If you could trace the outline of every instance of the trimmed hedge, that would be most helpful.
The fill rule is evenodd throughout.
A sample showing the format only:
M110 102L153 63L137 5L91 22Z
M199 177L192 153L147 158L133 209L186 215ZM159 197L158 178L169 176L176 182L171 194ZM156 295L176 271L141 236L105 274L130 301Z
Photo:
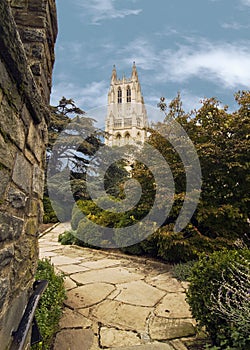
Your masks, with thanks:
M62 312L63 306L63 302L66 297L66 292L64 286L64 278L62 274L61 275L55 274L53 266L48 259L43 260L39 260L38 263L37 271L35 276L36 280L48 280L48 286L41 298L38 305L35 315L41 334L43 338L43 342L35 345L32 348L32 350L50 350L53 342L54 336L59 326L59 322Z

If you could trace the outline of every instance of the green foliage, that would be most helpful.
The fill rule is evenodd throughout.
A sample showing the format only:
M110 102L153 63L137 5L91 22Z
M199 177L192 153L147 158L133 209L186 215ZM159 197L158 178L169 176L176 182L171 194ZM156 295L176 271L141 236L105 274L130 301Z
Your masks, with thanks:
M75 231L71 230L70 231L66 231L58 236L58 242L59 242L63 245L69 245L76 244L77 240L75 236Z
M83 218L83 213L79 210L78 210L77 206L73 206L75 207L73 208L72 213L71 226L73 230L77 230L78 225L79 223Z
M79 198L85 198L77 201L77 206L84 215L78 212L73 207L72 228L77 231L78 240L95 246L101 242L107 246L114 244L127 247L122 250L135 254L149 254L173 263L198 259L202 252L211 253L224 248L235 249L235 242L239 239L244 240L247 245L246 234L249 229L248 217L250 209L249 204L250 181L249 172L250 161L248 152L250 128L250 91L240 91L235 96L239 109L233 113L229 113L226 106L222 106L216 98L203 99L200 109L187 114L183 109L180 94L167 105L162 97L159 106L165 115L164 121L153 126L150 130L149 143L162 154L170 168L173 175L175 186L174 202L170 212L160 229L145 239L142 226L139 232L135 232L134 224L139 222L146 217L154 204L156 191L155 179L153 173L159 174L162 178L166 177L165 171L149 155L149 160L152 165L150 169L140 162L135 162L132 166L132 177L141 183L142 195L136 206L129 211L120 213L100 209L103 198L98 199L97 204L82 195L84 188L80 191ZM171 120L177 121L185 130L195 146L202 168L202 190L198 206L188 226L180 232L176 233L172 230L186 198L186 171L176 147L186 153L185 145L182 138L177 139L174 148L171 142ZM124 198L124 183L128 176L124 168L126 159L112 165L105 174L104 185L106 190L113 200L119 200ZM161 200L158 204L158 213L163 212L168 203L173 201L164 193L159 193ZM68 198L64 198L66 192L58 178L58 186L59 196L69 209ZM131 226L131 238L125 236L120 228ZM92 173L98 174L98 159ZM133 244L135 235L140 239L141 243ZM109 234L105 233L104 227L110 228ZM92 221L96 226L90 225L88 220ZM92 185L98 187L98 182ZM241 120L241 128L238 127Z
M159 149L169 164L174 177L176 192L174 204L167 223L175 222L181 207L182 201L185 197L185 171L178 155L173 148L161 135L165 135L169 139L170 128L168 121L174 119L180 123L191 139L196 149L200 161L202 172L202 190L199 204L191 222L198 230L201 235L211 238L223 237L232 241L238 237L243 238L248 229L249 197L250 182L249 171L250 161L248 149L249 145L250 121L250 91L239 91L235 97L240 107L238 111L231 113L227 113L227 106L221 106L220 102L215 98L203 99L201 108L192 112L192 116L182 110L180 94L167 106L163 97L158 105L165 114L165 122L154 125L155 132L151 133L150 141L155 148ZM238 127L240 119L241 128ZM183 234L186 234L184 229Z
M214 253L209 256L203 255L200 259L194 266L189 280L190 284L187 296L187 300L191 308L193 317L196 319L200 327L205 326L208 333L211 338L213 345L219 346L219 349L231 349L244 350L250 347L250 305L249 301L250 281L250 252L247 248L239 250L226 250Z
M53 340L54 335L58 329L59 320L62 314L63 302L66 296L64 285L64 280L63 275L59 275L55 274L53 266L48 259L38 261L38 266L35 278L38 280L46 279L49 283L48 286L41 298L37 309L35 315L37 322L43 338L43 345L39 344L35 345L32 349L37 350L50 350Z
M185 263L179 263L174 265L172 269L172 273L175 278L181 281L188 281L189 277L190 278L192 271L192 269L197 260L191 260Z
M47 180L49 188L45 187L45 193L47 196L49 191L50 198L53 198L53 206L60 221L65 221L70 220L74 199L88 198L86 187L86 170L89 164L90 157L92 157L101 145L100 134L104 134L93 126L95 121L91 118L84 116L85 112L76 106L73 100L63 97L59 102L58 106L51 106L51 116L48 127L49 139L47 150Z
M45 196L44 195L43 202L44 213L43 222L46 223L54 223L58 222L58 218L57 218L56 214L53 209L49 197Z

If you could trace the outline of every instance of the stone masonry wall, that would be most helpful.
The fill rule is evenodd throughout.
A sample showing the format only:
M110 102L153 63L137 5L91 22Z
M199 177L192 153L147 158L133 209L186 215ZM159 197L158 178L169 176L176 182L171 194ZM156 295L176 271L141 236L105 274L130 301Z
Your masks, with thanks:
M21 39L24 45L29 64L40 92L46 103L49 103L50 94L52 82L51 79L54 60L54 46L57 34L57 22L55 0L9 0L11 5L14 18L18 28Z
M45 147L47 139L47 124L49 113L47 108L51 86L51 77L54 58L54 46L57 30L55 5L54 0L11 0L0 0L0 150L0 346L1 350L7 349L12 338L11 333L16 330L32 289L38 256L38 228L42 218L42 203L45 157Z

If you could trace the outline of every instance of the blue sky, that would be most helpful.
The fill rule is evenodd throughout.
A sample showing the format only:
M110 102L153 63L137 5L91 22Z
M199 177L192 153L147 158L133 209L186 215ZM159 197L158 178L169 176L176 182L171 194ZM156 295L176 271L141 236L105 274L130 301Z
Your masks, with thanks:
M57 6L59 21L59 33L56 46L56 63L54 68L51 104L56 104L63 95L74 99L78 106L86 111L107 104L107 96L113 64L117 67L118 77L131 75L132 61L136 62L145 102L149 105L155 106L161 96L165 96L169 101L176 96L177 91L181 91L184 107L186 111L200 106L199 102L202 98L215 96L233 110L236 106L232 95L240 89L248 90L250 86L250 0L105 0L57 0Z

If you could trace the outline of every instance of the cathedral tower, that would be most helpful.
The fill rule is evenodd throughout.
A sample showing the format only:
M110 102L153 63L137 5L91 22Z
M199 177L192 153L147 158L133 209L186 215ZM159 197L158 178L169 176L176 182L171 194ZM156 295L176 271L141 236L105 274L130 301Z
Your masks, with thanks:
M147 132L145 129L148 125L147 114L142 94L135 62L134 62L131 76L128 80L124 75L122 79L118 79L115 66L114 65L111 78L110 89L108 95L108 106L105 126L105 130L109 135L106 139L105 143L109 146L120 146L128 144L134 144L137 142L143 143L145 141Z

